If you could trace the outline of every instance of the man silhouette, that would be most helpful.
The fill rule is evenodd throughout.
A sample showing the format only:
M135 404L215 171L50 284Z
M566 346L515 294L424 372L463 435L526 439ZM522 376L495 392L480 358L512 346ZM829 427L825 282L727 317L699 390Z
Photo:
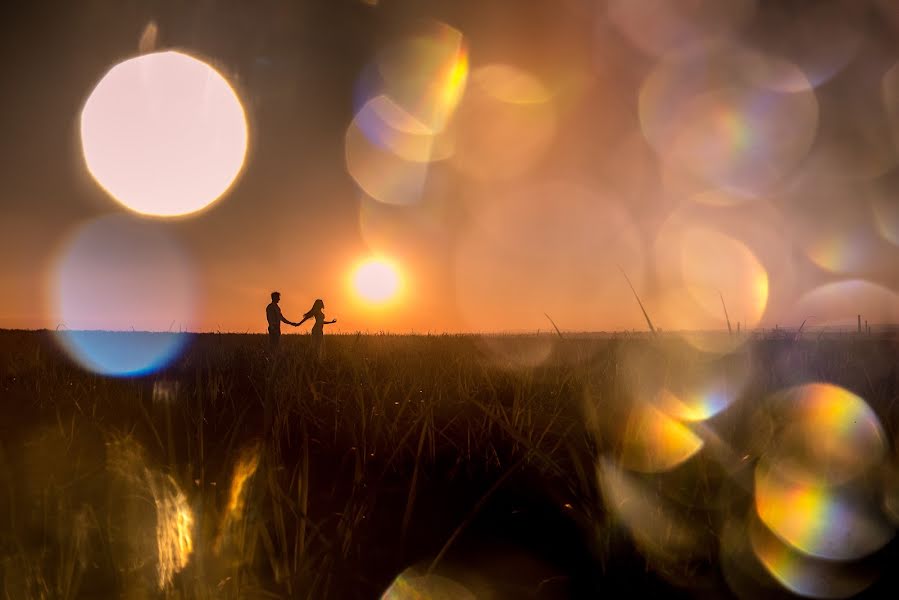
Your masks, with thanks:
M282 314L278 304L280 300L280 293L276 291L271 293L271 302L266 308L266 315L268 323L268 329L270 346L273 351L277 349L279 343L281 331L280 330L280 323L282 322L298 327L298 323L287 320Z

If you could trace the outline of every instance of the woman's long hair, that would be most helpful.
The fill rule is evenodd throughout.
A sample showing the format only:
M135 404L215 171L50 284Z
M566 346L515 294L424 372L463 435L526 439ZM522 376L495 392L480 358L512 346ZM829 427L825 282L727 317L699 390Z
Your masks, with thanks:
M312 308L304 314L304 318L310 318L316 314L316 312L320 312L324 307L324 302L320 299L316 299L313 304Z

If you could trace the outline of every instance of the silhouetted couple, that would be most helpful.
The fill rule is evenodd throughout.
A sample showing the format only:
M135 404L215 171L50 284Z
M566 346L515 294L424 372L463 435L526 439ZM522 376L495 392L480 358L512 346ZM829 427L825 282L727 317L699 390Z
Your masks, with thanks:
M326 321L323 311L325 305L321 299L316 299L310 310L303 315L303 319L299 322L292 322L284 317L278 304L280 300L280 293L276 291L271 293L271 302L266 309L266 315L268 323L268 330L271 350L275 351L278 346L281 334L280 327L281 322L297 327L301 325L308 320L314 318L315 322L311 331L311 336L313 352L320 357L322 346L324 325L336 323L336 319Z

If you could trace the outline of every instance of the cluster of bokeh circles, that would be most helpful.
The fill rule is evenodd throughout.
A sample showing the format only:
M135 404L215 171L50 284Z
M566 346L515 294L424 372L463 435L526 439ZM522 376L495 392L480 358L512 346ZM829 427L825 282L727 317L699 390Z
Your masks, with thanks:
M621 365L627 384L624 390L586 389L585 417L603 453L595 468L607 511L620 522L651 566L677 586L708 585L698 565L719 564L731 593L748 599L780 590L809 597L849 597L868 588L879 573L878 552L893 539L897 501L884 482L889 444L879 419L861 396L829 383L800 383L770 397L756 398L750 331L774 326L773 313L794 329L805 322L821 331L855 325L859 313L879 324L899 319L895 279L899 215L890 177L899 157L899 69L893 49L869 30L883 3L836 0L793 7L762 6L757 0L675 2L609 0L591 3L585 14L596 20L594 65L558 65L550 81L518 65L483 60L459 30L434 22L384 52L358 79L356 116L346 133L346 166L361 191L360 230L366 244L385 252L422 233L452 248L455 306L467 330L525 327L550 316L591 329L589 313L611 306L634 306L636 327L645 324L620 273L628 274L656 326L672 334L657 345L627 349ZM538 366L554 356L554 336L482 341L485 356L516 367ZM444 579L409 573L399 577L384 597L440 597ZM449 203L462 208L462 225L441 223ZM630 69L638 76L633 85L607 75ZM749 414L749 433L731 423Z
M734 275L762 295L762 272L795 260L789 253L795 248L815 269L834 279L833 284L851 287L857 277L881 286L888 278L888 257L896 254L890 235L889 183L882 178L896 165L896 146L893 131L895 68L886 63L888 55L876 47L876 34L865 40L871 7L859 8L860 3L829 2L803 8L798 12L758 6L753 2L698 3L687 8L650 12L648 2L609 3L609 20L630 42L656 58L638 89L639 127L658 157L664 191L682 203L698 203L719 208L719 214L753 207L746 215L782 228L787 253L776 258L761 238L742 226L724 232L752 252L770 255ZM849 325L853 310L843 312L819 303L810 307L790 293L812 294L817 290L779 290L778 307L792 318L803 312L818 325ZM872 289L856 294L855 312L872 312L884 323L894 314L895 294ZM732 310L751 327L763 314ZM692 304L710 304L712 294L705 294ZM775 278L782 289L793 278ZM692 265L709 265L710 261L693 261ZM723 248L729 244L721 239L715 246Z
M431 162L445 160L454 153L454 141L447 126L464 92L468 75L468 53L462 34L444 23L429 23L420 31L384 49L362 74L355 99L358 109L346 132L345 153L347 170L362 190L373 199L388 204L407 205L417 203L421 196Z
M753 469L753 503L744 519L734 518L733 531L743 531L739 539L731 539L721 562L732 585L743 585L747 596L753 588L746 583L757 565L789 591L807 597L847 597L860 593L874 583L882 570L878 552L894 538L895 530L885 499L889 486L884 477L888 462L887 435L874 411L862 398L839 386L819 382L794 386L766 399L763 420L773 425ZM745 560L749 553L756 561Z
M228 191L242 168L249 138L244 110L230 83L209 64L181 52L168 51L140 55L117 64L102 76L85 102L80 119L80 139L86 168L96 183L125 210L82 223L63 241L48 283L48 302L61 321L56 337L68 354L82 366L97 373L130 377L153 371L169 363L183 349L197 309L197 276L190 257L164 220L198 214Z
M385 47L359 75L355 93L356 115L346 130L345 147L346 170L356 183L361 193L359 226L362 239L372 251L409 258L409 240L422 237L438 254L435 244L451 245L452 277L460 294L455 299L462 316L461 328L469 330L499 329L491 313L499 300L482 307L481 298L504 286L493 276L499 271L513 281L505 289L510 293L539 289L535 284L580 243L594 246L578 249L580 259L595 251L597 238L586 227L601 220L592 211L601 210L616 219L621 211L614 206L608 208L584 186L549 182L536 186L525 179L547 152L557 132L558 122L552 91L535 75L510 63L494 62L472 66L467 38L459 30L439 21L420 21L404 36ZM528 235L540 229L550 211L557 217L551 240L535 240ZM566 301L574 295L570 272L554 278L566 287ZM470 210L476 223L460 228L455 215ZM542 246L545 259L529 265L524 261ZM520 301L508 305L517 316ZM555 200L566 204L553 210Z
M620 359L626 387L610 395L608 389L589 390L585 395L585 416L601 453L595 471L606 509L627 532L650 566L676 587L713 589L715 583L703 565L718 564L729 590L740 598L753 598L779 587L803 597L846 598L868 589L882 573L883 550L894 538L896 525L895 476L890 460L890 440L876 413L859 395L831 383L800 383L770 395L752 391L759 372L753 369L751 353L741 351L724 355L704 353L675 339L625 350Z
M587 14L593 21L594 55L536 70L522 65L542 62L468 50L489 45L442 22L426 21L383 49L357 77L354 118L345 132L345 166L361 192L359 225L362 239L375 251L403 255L411 238L423 237L453 257L452 282L461 330L535 330L546 313L590 331L604 326L599 307L633 305L620 271L626 271L657 323L669 331L743 329L809 318L809 327L848 327L859 311L878 323L891 321L899 309L890 266L896 251L899 218L888 178L897 161L899 69L880 33L870 35L872 11L885 10L877 3L834 0L796 9L762 6L755 0L683 3L606 0L579 9L566 2L557 8L568 26ZM822 301L822 285L851 293L855 307L847 312ZM644 324L635 310L630 321L616 312L617 321L630 329ZM507 299L533 297L532 308ZM634 80L609 77L626 71ZM700 348L711 342L691 336Z
M820 326L854 326L857 313L869 311L880 322L894 322L899 307L890 276L896 258L896 204L891 198L889 173L896 165L896 58L867 37L873 6L846 2L812 3L794 11L763 6L752 0L682 3L609 0L602 19L607 36L621 36L648 66L636 89L639 141L651 147L656 165L635 170L636 176L659 183L646 188L669 200L659 225L653 228L647 257L657 288L643 296L655 324L679 331L656 348L627 350L622 365L632 383L610 398L606 389L586 391L585 413L602 453L596 474L606 505L653 568L677 587L709 586L697 565L719 563L731 593L749 599L783 590L806 597L849 597L868 589L882 571L879 552L894 538L895 520L888 438L875 412L859 395L829 383L804 383L760 399L753 391L751 352L740 335L700 333L704 329L755 328L764 323L771 302L795 328L806 318ZM633 134L620 147L633 157ZM749 414L749 424L740 428L732 422ZM814 273L798 282L797 270Z
M725 501L716 493L721 480L744 467L735 450L717 434L716 419L742 397L750 378L752 363L750 354L741 350L723 354L702 352L681 339L671 338L665 344L635 345L624 349L616 360L620 365L623 387L615 390L585 389L584 407L586 419L600 453L596 469L597 479L607 510L630 534L637 548L661 573L670 575L672 584L690 586L693 582L684 579L688 564L702 558L710 560L706 553L716 544L710 528L696 527L698 510L716 512ZM709 460L717 466L712 469L705 468Z

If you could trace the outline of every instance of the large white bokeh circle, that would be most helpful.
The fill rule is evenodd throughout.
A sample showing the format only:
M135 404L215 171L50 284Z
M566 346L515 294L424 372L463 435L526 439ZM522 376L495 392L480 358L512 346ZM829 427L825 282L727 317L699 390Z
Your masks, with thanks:
M120 63L104 75L87 100L81 115L80 131L83 152L88 170L97 182L118 202L140 214L160 216L186 215L204 209L227 191L241 170L247 149L247 125L243 108L237 95L222 75L206 63L183 53L168 51L139 56Z

